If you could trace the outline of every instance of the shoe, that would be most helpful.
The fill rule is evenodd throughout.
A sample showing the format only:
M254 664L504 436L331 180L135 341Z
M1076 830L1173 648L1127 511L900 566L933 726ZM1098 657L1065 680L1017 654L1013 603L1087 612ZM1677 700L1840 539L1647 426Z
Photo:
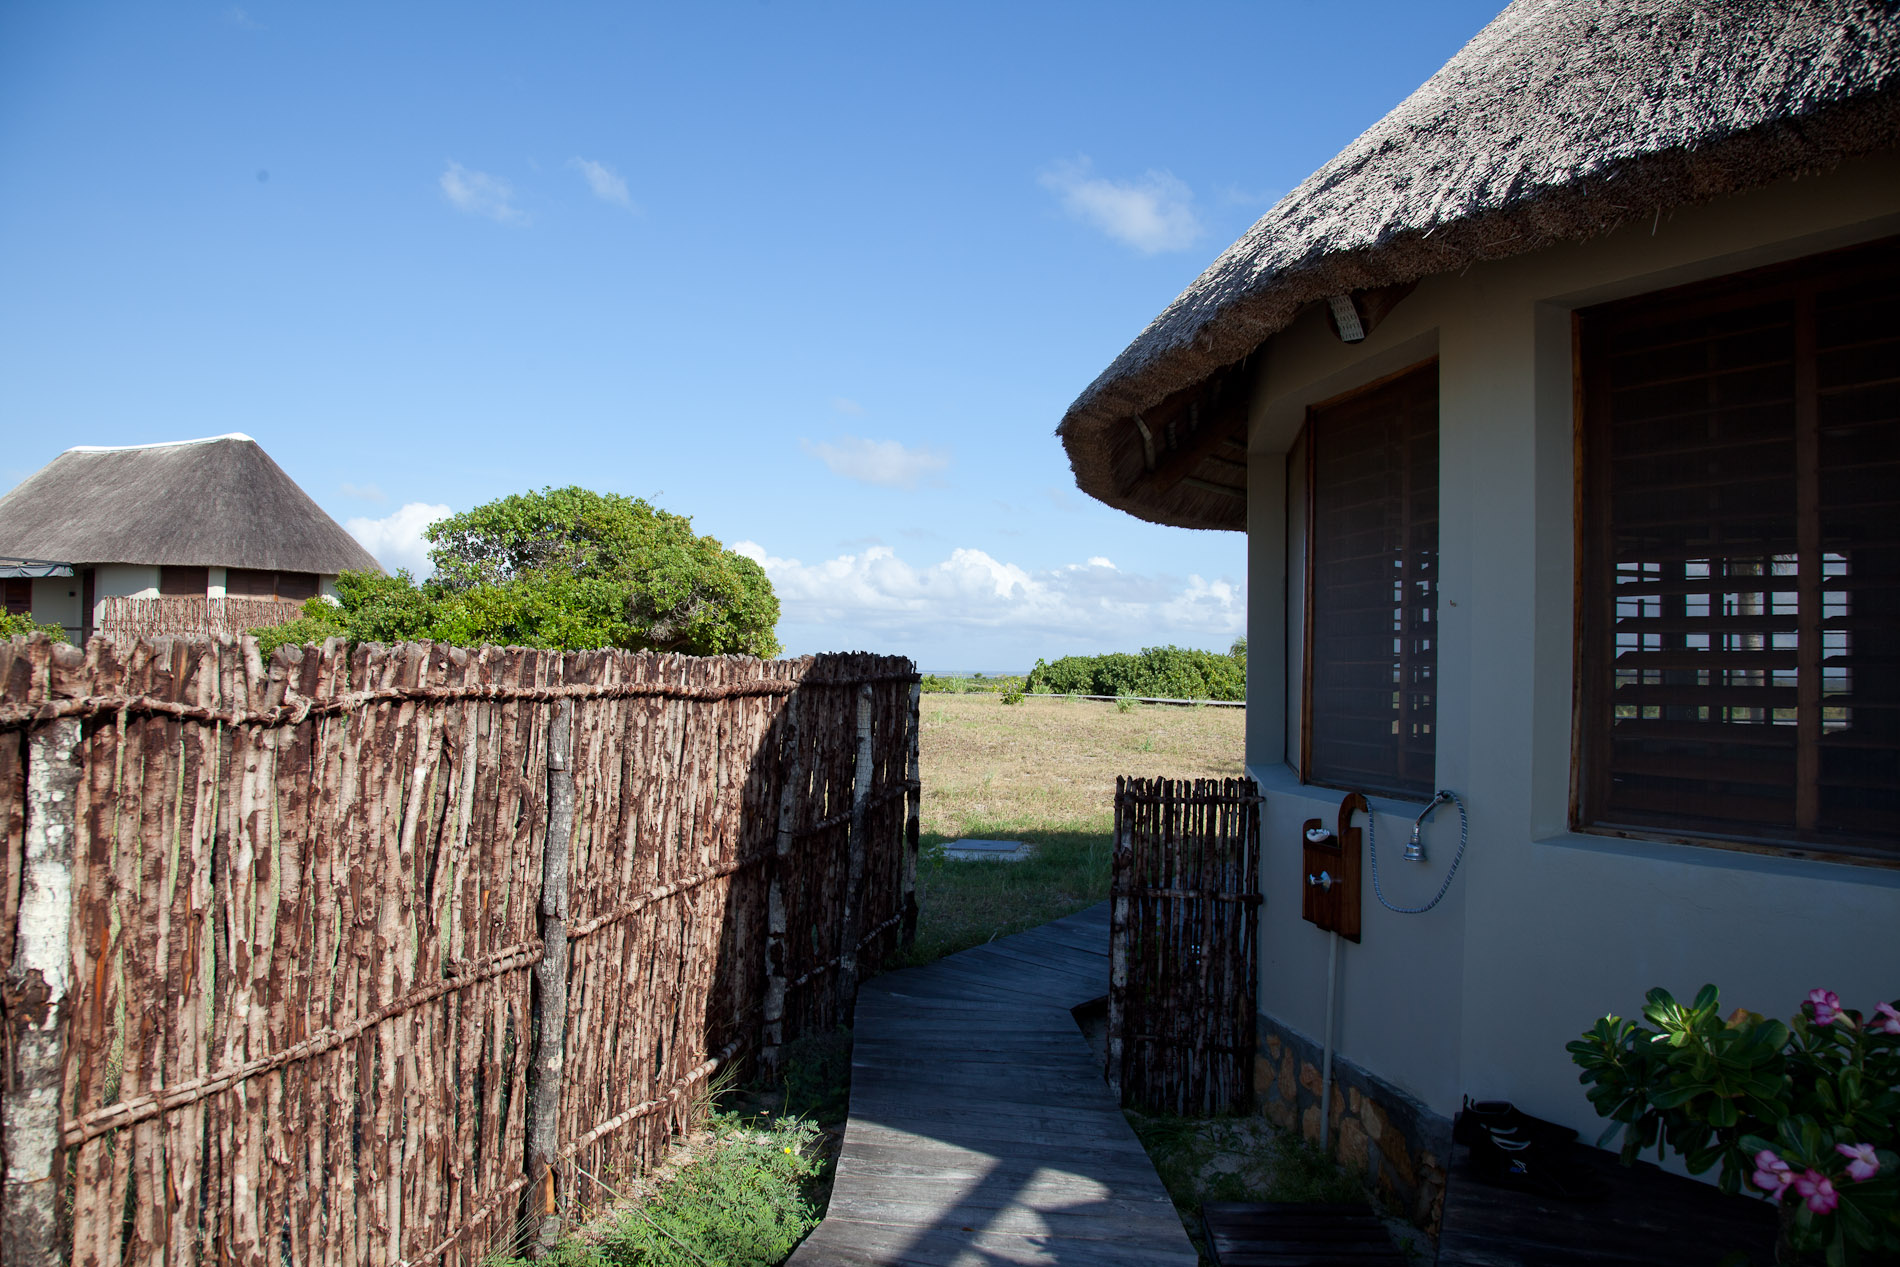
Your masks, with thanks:
M1598 1177L1567 1161L1564 1156L1576 1139L1576 1131L1530 1117L1504 1101L1471 1101L1468 1097L1454 1123L1453 1139L1470 1150L1473 1170L1481 1180L1492 1185L1564 1200L1594 1200L1603 1197L1608 1189Z

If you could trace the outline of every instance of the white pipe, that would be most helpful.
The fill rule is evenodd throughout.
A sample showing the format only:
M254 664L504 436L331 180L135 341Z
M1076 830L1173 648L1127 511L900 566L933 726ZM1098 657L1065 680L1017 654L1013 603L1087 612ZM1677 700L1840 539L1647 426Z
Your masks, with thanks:
M1323 1048L1320 1132L1320 1147L1330 1154L1330 1089L1337 975L1340 937L1336 931L1330 934L1330 943Z

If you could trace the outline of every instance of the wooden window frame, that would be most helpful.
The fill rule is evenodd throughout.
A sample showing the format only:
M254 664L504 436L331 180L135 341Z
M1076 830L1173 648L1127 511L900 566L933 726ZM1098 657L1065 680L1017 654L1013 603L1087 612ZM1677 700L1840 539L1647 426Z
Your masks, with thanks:
M1816 831L1821 724L1822 520L1814 295L1853 277L1873 250L1893 251L1900 238L1891 238L1596 305L1572 313L1573 435L1573 673L1569 823L1579 833L1792 858L1804 858L1900 869L1900 850L1823 836ZM1603 327L1616 317L1659 313L1677 319L1769 303L1779 298L1793 301L1794 416L1797 662L1796 823L1793 834L1778 834L1771 823L1758 834L1725 833L1688 820L1679 830L1645 823L1617 822L1606 798L1611 730L1596 713L1614 692L1615 565L1612 559L1610 462L1598 454L1608 425L1606 408L1608 359L1600 343Z
M1411 375L1437 367L1439 358L1436 353L1328 398L1308 405L1296 447L1304 443L1304 532L1302 578L1300 723L1298 753L1298 777L1302 784L1346 790L1365 791L1314 776L1313 759L1314 650L1317 498L1315 494L1317 451L1316 416L1383 389ZM1434 625L1433 730L1434 773L1429 782L1436 788L1437 693L1438 689L1436 662L1439 633ZM1371 788L1371 795L1387 799L1424 803L1433 794L1429 787L1420 796L1411 791L1397 791Z

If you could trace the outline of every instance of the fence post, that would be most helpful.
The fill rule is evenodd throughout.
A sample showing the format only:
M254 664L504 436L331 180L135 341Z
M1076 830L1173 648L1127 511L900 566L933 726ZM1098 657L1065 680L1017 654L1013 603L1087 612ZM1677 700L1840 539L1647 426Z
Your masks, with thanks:
M914 945L918 916L916 880L920 835L921 791L920 762L920 710L921 682L912 682L908 694L906 793L907 809L903 847L903 882L900 945L907 950Z
M784 1034L788 971L787 959L787 912L783 885L793 865L795 815L803 785L802 755L799 745L799 697L796 690L788 697L779 745L781 764L781 781L774 849L768 888L768 932L766 944L767 985L764 1004L761 1064L768 1075L777 1074Z
M537 1258L552 1249L560 1234L556 1166L559 1156L559 1111L563 1072L569 960L567 935L569 855L575 805L575 788L572 770L573 700L564 698L557 704L548 739L549 812L539 912L544 955L534 968L533 1008L536 1039L530 1072L527 1132L530 1218L536 1231L529 1248Z
M1114 811L1114 835L1111 845L1111 897L1110 980L1105 1078L1119 1103L1122 1095L1124 1052L1124 1029L1130 933L1129 924L1130 909L1127 870L1132 858L1130 800L1136 789L1136 781L1117 775Z
M22 870L15 956L4 982L6 1040L12 1059L5 1070L4 1120L6 1151L4 1209L0 1209L0 1258L9 1263L58 1262L56 1199L66 1011L71 966L70 929L80 767L76 759L82 729L78 719L61 719L38 728L29 736Z
M840 965L838 980L839 1023L848 1024L854 1011L859 975L858 954L863 918L863 893L866 857L865 821L873 769L872 723L874 689L868 682L859 687L857 705L858 748L853 781L849 833L848 874L842 921Z

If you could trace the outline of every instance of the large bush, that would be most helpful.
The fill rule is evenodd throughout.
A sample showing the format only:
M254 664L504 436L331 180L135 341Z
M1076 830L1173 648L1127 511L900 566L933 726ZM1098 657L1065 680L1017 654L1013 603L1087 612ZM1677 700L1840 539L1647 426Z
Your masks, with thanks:
M418 586L406 574L346 573L338 581L338 604L312 599L298 622L256 632L266 648L340 635L358 642L427 639L462 645L514 645L568 650L614 648L706 655L728 653L774 657L781 649L774 632L780 610L769 580L757 563L691 531L691 519L659 510L640 499L567 488L514 495L440 521L427 530L438 575Z
M0 638L38 634L45 634L54 641L61 642L69 641L63 626L37 623L28 613L14 614L0 609Z
M1137 655L1121 653L1093 656L1065 656L1053 662L1038 661L1028 678L1026 688L1031 693L1070 694L1235 701L1245 699L1244 648L1236 655L1170 646L1145 648Z

